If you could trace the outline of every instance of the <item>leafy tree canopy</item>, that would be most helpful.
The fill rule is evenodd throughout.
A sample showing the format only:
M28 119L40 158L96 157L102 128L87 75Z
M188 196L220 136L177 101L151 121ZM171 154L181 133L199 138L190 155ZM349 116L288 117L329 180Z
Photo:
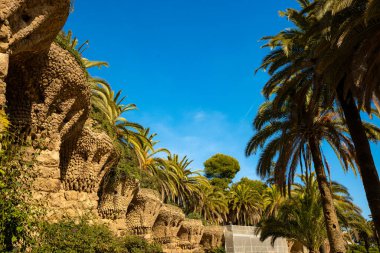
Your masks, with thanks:
M209 179L213 180L214 179L225 179L225 182L221 182L221 180L215 180L211 182L217 185L222 184L220 185L226 184L230 184L235 176L240 170L240 165L238 161L234 158L230 156L222 154L216 154L204 162L205 172L205 176Z
M246 185L252 189L255 190L262 195L264 191L267 187L265 183L259 180L253 180L246 177L244 177L240 179L240 181L235 184L239 185L242 184Z

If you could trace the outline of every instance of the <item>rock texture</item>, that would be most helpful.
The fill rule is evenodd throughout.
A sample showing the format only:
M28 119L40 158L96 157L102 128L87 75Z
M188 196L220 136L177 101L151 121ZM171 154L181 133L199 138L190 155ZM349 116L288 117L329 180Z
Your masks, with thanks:
M48 50L52 42L64 24L69 13L70 4L70 0L57 0L53 1L49 0L0 0L0 107L3 108L6 102L5 93L5 88L6 84L4 80L6 76L6 71L9 58L18 59L30 58L43 52Z
M147 239L151 239L152 232L152 228L154 224L159 213L160 209L162 205L162 201L158 192L154 190L141 188L135 197L132 201L130 205L126 216L126 220L128 228L129 233L136 235L142 236Z
M185 218L185 215L181 209L175 206L166 204L161 207L161 208L158 216L153 227L153 237L155 241L163 245L163 249L167 252L171 252L171 251L175 252L181 249L178 246L179 242L179 238L177 236L179 230Z
M185 219L185 215L181 209L172 205L166 204L161 207L158 216L153 227L153 235L156 240L162 242L171 242L172 240L177 238L177 235L182 223Z
M101 199L99 205L99 213L102 218L115 220L118 219L122 219L126 217L127 210L129 205L134 197L138 191L139 187L139 183L136 179L124 178L118 182L117 186L106 186L104 191L102 194Z
M90 192L98 192L100 182L103 177L109 170L116 160L117 155L114 148L111 140L108 135L102 132L98 133L92 130L90 126L86 126L77 138L74 136L63 143L61 150L61 176L66 190L72 190Z
M179 245L181 249L186 250L196 250L198 249L203 235L204 227L201 220L189 219L185 219L182 223L181 227L178 233L178 238L179 236L180 241Z
M224 232L224 228L220 226L205 226L204 228L203 235L201 241L201 245L202 245L204 249L208 249L217 248L223 245Z
M181 209L170 205L164 205L157 191L146 189L139 189L139 181L126 178L122 178L114 184L109 183L110 171L119 158L112 140L107 134L96 129L89 118L91 89L85 72L72 55L53 42L68 16L70 5L70 0L0 0L0 110L5 107L12 124L19 129L32 144L31 152L36 154L35 170L37 175L33 185L32 196L46 211L45 219L52 222L58 221L66 217L74 219L86 217L95 223L107 224L117 236L138 235L150 240L155 240L163 244L165 252L174 252L178 253L195 252L202 250L200 244L203 233L202 221L186 219ZM221 244L220 230L207 228L202 244L208 247Z

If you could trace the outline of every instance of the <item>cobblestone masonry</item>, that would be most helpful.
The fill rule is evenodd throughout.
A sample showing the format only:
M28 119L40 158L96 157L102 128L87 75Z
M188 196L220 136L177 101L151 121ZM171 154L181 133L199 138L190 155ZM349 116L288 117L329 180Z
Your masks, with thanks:
M139 235L149 239L155 239L163 243L165 252L187 253L201 252L199 245L203 232L203 226L200 220L184 220L184 215L178 207L163 205L158 192L148 189L139 189L137 180L122 179L113 187L100 187L106 174L118 158L111 140L106 134L94 129L89 116L91 91L84 72L71 54L52 42L64 24L69 12L70 0L0 0L0 110L6 105L7 112L13 125L21 128L32 142L34 151L38 154L35 167L38 175L34 183L33 197L46 211L45 219L54 222L66 217L75 219L86 216L93 222L106 224L119 236L130 234ZM203 239L209 245L218 243L216 232L213 237ZM209 232L204 235L213 234Z
M162 205L162 201L158 192L150 189L141 188L135 197L132 201L128 209L126 217L126 221L129 233L136 235L142 236L147 239L151 239L152 232L152 228L154 224L159 213L160 209Z
M201 241L203 235L204 227L201 220L191 219L185 219L182 223L182 225L178 233L178 236L180 240L179 247L184 250L197 250Z
M203 235L201 241L201 245L202 245L204 249L208 249L217 248L223 245L224 235L224 228L220 226L205 226L204 229Z
M49 49L50 46L55 37L64 24L69 13L70 1L68 0L0 0L0 109L5 107L6 99L5 94L6 88L6 84L5 80L9 63L8 59L24 59L33 56Z
M99 214L102 218L115 220L118 219L122 219L126 217L127 210L129 205L133 198L136 194L139 188L139 182L135 179L128 178L120 179L116 186L117 187L110 186L106 186L101 198L99 205Z

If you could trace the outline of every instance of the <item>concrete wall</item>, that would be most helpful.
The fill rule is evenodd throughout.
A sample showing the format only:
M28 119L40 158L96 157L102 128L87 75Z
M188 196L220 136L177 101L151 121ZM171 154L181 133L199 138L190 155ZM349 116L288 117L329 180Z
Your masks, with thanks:
M230 225L225 227L225 247L227 253L288 253L287 240L280 238L276 240L274 246L271 245L270 239L268 239L263 242L260 242L259 235L255 235L255 227L249 226L240 226Z

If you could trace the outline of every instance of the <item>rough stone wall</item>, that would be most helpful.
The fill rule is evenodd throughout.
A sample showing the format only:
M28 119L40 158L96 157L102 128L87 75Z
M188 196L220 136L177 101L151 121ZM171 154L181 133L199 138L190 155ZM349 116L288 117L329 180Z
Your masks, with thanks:
M179 230L185 218L185 215L181 209L175 206L167 204L164 204L161 208L158 215L153 227L153 235L154 239L162 243L166 243L171 242L176 239Z
M184 250L196 250L199 248L201 240L203 235L204 227L201 220L191 219L185 219L182 223L182 225L178 233L178 236L180 240L179 247Z
M117 184L116 187L107 185L104 190L101 197L99 204L99 215L104 219L110 219L114 220L118 219L122 219L126 217L127 210L129 205L133 198L136 194L139 188L139 184L138 180L129 178L121 178Z
M223 245L224 232L224 228L221 226L205 226L204 229L203 235L201 241L201 245L202 245L204 249L208 249L217 248Z
M37 158L38 163L36 166L40 173L36 183L36 190L47 191L59 191L61 187L62 172L60 168L60 152L63 145L79 137L88 116L90 103L90 90L83 71L70 54L53 43L48 53L37 55L32 58L21 61L11 59L7 79L7 108L12 124L19 127L25 133L29 134L35 148L40 154Z
M98 192L101 179L109 170L116 159L117 155L111 140L105 132L95 132L89 125L82 130L78 138L74 136L67 141L63 143L60 151L61 157L61 176L66 190L72 190L90 192ZM70 141L74 141L71 144Z
M112 164L112 158L115 154L111 139L106 134L95 132L91 127L91 122L87 120L90 106L90 89L85 74L73 57L66 51L53 43L47 54L41 54L23 61L11 60L7 82L7 108L11 122L28 134L33 143L33 147L38 154L36 163L37 177L34 183L34 197L44 203L47 213L47 218L51 220L58 220L63 217L78 217L87 214L97 217L98 198L97 193L101 179Z
M103 186L105 176L118 158L111 139L104 133L95 130L89 117L91 91L85 73L71 54L52 42L64 24L69 12L70 0L0 0L0 109L6 108L12 124L20 128L33 144L33 149L37 155L35 168L37 173L32 193L34 198L46 211L45 219L54 222L66 217L75 219L85 216L96 223L107 224L116 235L123 236L127 234L141 235L150 240L153 233L155 239L173 242L164 244L165 252L187 253L200 251L199 245L202 235L203 227L200 221L190 220L184 221L184 213L174 206L166 205L161 210L162 202L158 193L148 189L138 189L138 181L123 179L114 187Z
M70 4L70 0L57 0L53 1L49 0L0 0L0 109L4 108L6 101L5 93L6 89L6 84L5 80L7 73L7 66L9 63L9 58L18 59L30 58L44 51L48 50L52 42L59 31L63 26L69 13Z
M142 236L147 239L151 239L152 232L152 228L154 224L159 213L160 209L162 205L162 201L158 192L154 190L143 188L141 188L135 197L132 201L130 205L126 216L126 220L128 231L130 234Z

